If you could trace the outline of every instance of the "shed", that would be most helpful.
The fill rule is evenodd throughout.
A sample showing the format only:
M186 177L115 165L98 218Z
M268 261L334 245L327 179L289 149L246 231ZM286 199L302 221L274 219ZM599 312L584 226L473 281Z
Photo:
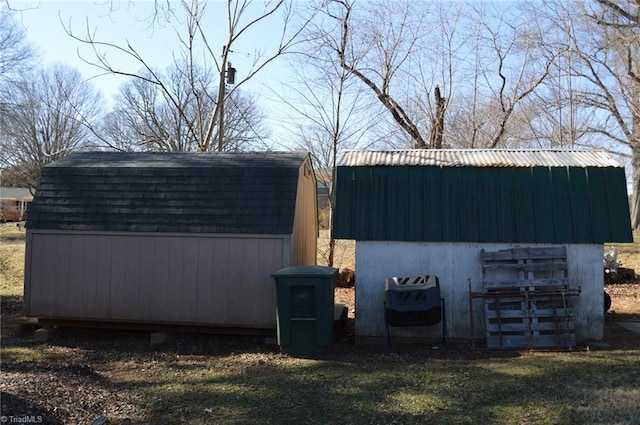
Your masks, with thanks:
M45 320L88 321L102 325L109 323L183 325L238 329L276 329L275 288L271 274L285 266L316 264L317 214L316 181L310 157L307 153L135 153L89 152L72 154L45 167L27 220L25 286L26 314Z
M381 338L384 334L384 281L388 277L430 275L438 276L447 308L447 327L452 338L469 338L471 334L469 307L469 281L473 291L481 291L482 273L481 252L523 247L566 247L569 276L581 291L573 306L577 341L597 340L603 337L603 243L608 242L632 242L624 168L606 153L596 151L534 150L401 150L397 151L347 151L337 166L333 234L337 239L356 239L356 339ZM402 336L411 337L438 336L439 329L429 330L416 329L396 330ZM477 309L476 323L483 323L482 310Z

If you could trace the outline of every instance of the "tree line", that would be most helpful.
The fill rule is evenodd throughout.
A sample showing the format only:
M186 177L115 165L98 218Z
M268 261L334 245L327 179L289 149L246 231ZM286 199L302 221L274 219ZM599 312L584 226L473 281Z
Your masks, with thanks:
M336 159L344 149L376 147L389 148L552 148L602 148L628 164L632 173L632 225L640 226L640 110L640 0L560 0L497 2L464 1L460 2L323 0L309 2L229 0L214 19L225 27L225 39L213 39L203 21L212 11L208 1L155 2L154 12L146 22L149 26L174 24L181 46L166 69L156 69L149 64L149 54L130 44L119 45L100 38L90 29L79 32L67 24L67 35L92 49L93 55L82 58L103 72L121 76L124 82L108 108L98 92L71 67L60 65L45 68L37 66L37 56L14 18L18 12L9 0L2 9L0 27L0 143L4 173L22 185L35 187L41 166L77 149L108 149L146 151L225 151L271 149L270 134L265 112L250 91L244 89L247 82L277 61L289 61L293 73L285 87L271 87L288 115L292 144L309 150L329 187ZM229 55L238 43L256 36L252 30L269 21L279 32L276 45L255 54L252 66L229 84ZM117 68L108 60L115 51L138 64L132 69ZM105 2L106 12L114 3Z

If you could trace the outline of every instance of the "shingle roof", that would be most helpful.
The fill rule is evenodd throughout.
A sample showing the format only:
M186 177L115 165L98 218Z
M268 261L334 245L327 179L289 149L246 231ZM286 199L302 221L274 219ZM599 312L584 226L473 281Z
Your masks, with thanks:
M4 187L0 188L0 199L13 200L20 200L29 201L33 199L33 197L30 192L28 188Z
M348 151L339 159L338 166L428 166L451 167L530 167L534 166L553 167L622 167L609 154L603 151L557 150L529 149L508 150L504 149L470 149L442 150L408 149L406 150L378 151Z
M33 229L199 233L287 234L292 233L299 170L309 154L305 153L142 153L87 152L72 154L45 167L30 211L27 227Z

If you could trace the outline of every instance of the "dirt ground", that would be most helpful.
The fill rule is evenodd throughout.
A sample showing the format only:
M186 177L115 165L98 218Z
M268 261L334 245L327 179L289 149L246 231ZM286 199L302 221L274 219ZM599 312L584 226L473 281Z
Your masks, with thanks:
M20 314L20 301L9 297L2 300L2 345L5 350L1 365L2 375L0 382L2 415L10 415L14 412L39 418L47 424L85 423L103 415L117 421L111 423L129 423L126 418L136 416L137 406L126 398L126 393L110 378L119 371L109 369L108 364L148 364L159 361L168 361L177 356L226 356L230 353L241 353L249 358L267 356L270 361L288 361L278 356L278 345L264 345L264 338L186 334L174 336L159 348L150 347L148 337L141 337L139 332L60 328L54 330L48 343L39 345L32 341L33 330L20 330L16 321ZM640 336L620 326L620 321L640 321L640 283L626 283L606 287L612 298L612 306L605 320L605 338L594 348L599 350L640 349ZM352 357L363 349L384 352L383 348L363 348L355 345L353 340L354 288L337 288L335 300L348 306L349 318L345 327L336 332L331 358L337 360ZM425 349L410 347L400 348L397 355L410 359L419 356L455 359L476 359L501 354L481 350L472 351L468 342L452 343L449 351ZM33 360L33 350L38 347L39 358ZM24 349L29 350L24 360L21 353Z
M281 362L290 361L284 356L280 356L277 344L265 344L265 337L247 336L216 336L200 334L176 334L159 347L150 346L148 333L65 328L54 328L47 343L33 342L33 329L20 326L22 299L18 296L5 296L0 300L1 314L1 330L0 341L2 348L0 391L0 419L16 414L21 416L10 419L35 418L46 424L90 423L94 419L103 415L110 418L113 423L134 423L125 418L137 417L135 401L128 399L126 389L119 386L117 377L122 371L112 369L114 365L152 365L158 362L170 362L178 356L191 356L199 360L194 362L194 367L201 367L202 359L211 356L242 356L252 362L276 361ZM606 285L605 289L612 299L612 305L605 318L605 338L589 348L601 350L640 350L640 335L621 326L620 322L640 322L640 278L632 282ZM348 307L348 318L343 327L337 329L329 360L339 361L361 355L362 351L385 354L384 347L361 347L354 344L353 330L355 313L354 288L336 288L335 301ZM473 359L500 356L500 353L472 349L469 342L453 342L448 351L416 346L399 348L396 355L411 360L422 361L429 357L445 359ZM353 247L341 247L338 267L353 264Z

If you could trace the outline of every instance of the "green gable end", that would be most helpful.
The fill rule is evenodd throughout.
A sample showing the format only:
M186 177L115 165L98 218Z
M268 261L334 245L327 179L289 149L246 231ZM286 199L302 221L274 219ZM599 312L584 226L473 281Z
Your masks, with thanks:
M517 151L518 156L510 157L510 152L464 151L469 156L457 161L450 160L458 151L435 151L443 158L436 160L424 156L434 155L434 151L402 151L411 153L416 157L391 157L383 152L369 156L359 162L348 154L337 168L333 225L333 236L339 239L393 241L474 242L584 244L612 242L632 242L624 168L615 165L601 156L586 156L582 151L575 155L568 151Z

